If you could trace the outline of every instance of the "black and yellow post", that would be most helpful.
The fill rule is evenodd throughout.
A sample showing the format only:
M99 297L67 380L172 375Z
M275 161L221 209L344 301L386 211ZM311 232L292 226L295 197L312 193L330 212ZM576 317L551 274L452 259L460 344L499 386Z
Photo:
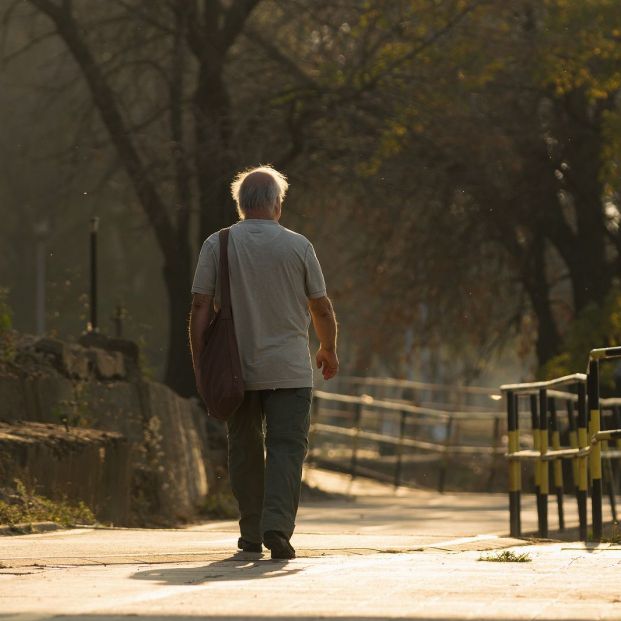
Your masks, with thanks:
M531 421L531 425L533 440L533 449L538 452L540 451L540 444L539 440L540 436L539 431L538 403L536 394L531 394L529 398ZM534 479L537 511L539 520L540 502L540 461L536 460L533 467L534 471L533 475Z
M613 419L613 424L615 429L621 429L621 408L618 406L614 406L612 411ZM619 460L615 460L614 465L613 473L615 474L615 479L619 479ZM617 450L621 450L621 437L616 439L616 446Z
M574 411L574 405L571 400L567 400L566 405L568 420L568 437L570 446L573 450L578 448L578 438L576 422ZM572 479L575 492L578 491L578 459L571 459Z
M553 482L557 501L558 521L560 531L564 530L563 484L563 480L562 463L560 459L556 459L552 462ZM552 397L549 401L550 421L549 431L550 429L550 442L552 450L560 450L561 446L560 441L560 435L556 407L556 400Z
M530 404L531 422L531 426L533 438L533 448L535 451L539 451L539 428L538 405L537 396L533 393L529 398ZM535 492L538 498L540 492L539 461L534 462L534 478Z
M587 456L577 457L577 468L578 472L577 483L577 490L576 494L578 507L580 541L586 541L587 537L587 502L588 480L588 467ZM578 445L580 449L586 449L589 444L587 430L587 412L586 393L584 384L580 383L577 387L578 399L578 418L577 427Z
M520 537L521 533L521 509L520 505L521 501L521 465L519 459L511 459L511 455L519 451L519 417L517 396L511 391L506 392L507 410L508 445L509 463L509 499L510 521L510 535L513 537Z
M617 406L614 406L612 411L613 413L613 422L615 429L621 429L621 407ZM616 439L616 447L621 450L621 439Z
M593 536L594 541L600 541L602 534L602 474L601 447L599 442L595 441L592 445L589 457L591 474L592 494L591 502L592 506ZM587 381L587 390L589 414L589 443L600 430L599 385L599 359L594 359L589 362Z
M548 538L548 505L549 483L549 471L547 462L545 458L548 448L548 420L547 413L548 409L547 398L547 389L539 389L539 449L540 453L539 468L539 472L540 492L538 498L539 536L544 538Z
M615 491L615 478L610 458L606 457L609 448L609 444L608 440L604 439L601 441L602 459L602 466L606 473L606 488L609 500L612 517L612 521L616 523L617 521L617 517ZM605 413L602 408L600 423L602 432L606 431L607 427ZM614 429L614 422L611 428ZM612 418L612 412L610 418Z

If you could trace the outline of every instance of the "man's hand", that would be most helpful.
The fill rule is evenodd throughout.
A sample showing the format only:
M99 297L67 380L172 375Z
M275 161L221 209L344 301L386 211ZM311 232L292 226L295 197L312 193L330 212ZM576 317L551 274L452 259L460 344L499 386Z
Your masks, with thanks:
M333 308L331 302L327 296L323 296L325 297L309 299L309 308L316 334L320 342L320 347L316 355L317 368L321 369L324 379L327 380L335 376L338 370L339 366L338 358L336 353L337 325Z
M316 355L317 368L321 369L324 380L329 380L337 374L339 366L338 356L334 350L328 350L320 347Z

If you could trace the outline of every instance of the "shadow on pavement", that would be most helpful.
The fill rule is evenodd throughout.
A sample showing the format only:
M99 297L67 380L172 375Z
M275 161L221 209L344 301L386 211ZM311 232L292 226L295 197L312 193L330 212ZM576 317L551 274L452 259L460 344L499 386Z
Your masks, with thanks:
M130 578L142 580L152 580L164 585L192 585L215 581L240 580L249 580L289 576L299 573L304 568L288 566L288 561L284 560L280 561L272 560L268 557L244 552L234 554L228 558L216 561L200 567L164 567L135 572Z

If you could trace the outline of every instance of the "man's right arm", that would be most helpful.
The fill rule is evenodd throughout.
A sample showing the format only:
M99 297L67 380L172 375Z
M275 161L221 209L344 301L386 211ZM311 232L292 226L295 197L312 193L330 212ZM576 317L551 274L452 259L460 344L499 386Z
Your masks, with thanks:
M189 338L193 365L195 372L204 346L205 333L213 317L214 312L213 303L213 297L208 295L195 293L193 294L189 325Z
M324 379L328 380L336 375L339 365L336 349L337 339L337 324L335 314L331 302L327 296L317 298L311 298L308 302L315 332L320 342L320 347L316 355L317 368L321 368Z

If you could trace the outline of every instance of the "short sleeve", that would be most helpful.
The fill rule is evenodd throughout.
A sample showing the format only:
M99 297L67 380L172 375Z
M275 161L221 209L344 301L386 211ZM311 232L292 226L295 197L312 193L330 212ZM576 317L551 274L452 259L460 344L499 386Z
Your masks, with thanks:
M207 239L203 244L199 256L194 276L192 288L192 293L205 294L214 297L216 289L217 267L217 260L213 246Z
M308 298L321 298L327 295L325 282L321 267L313 247L309 242L305 256L305 284L306 294Z

